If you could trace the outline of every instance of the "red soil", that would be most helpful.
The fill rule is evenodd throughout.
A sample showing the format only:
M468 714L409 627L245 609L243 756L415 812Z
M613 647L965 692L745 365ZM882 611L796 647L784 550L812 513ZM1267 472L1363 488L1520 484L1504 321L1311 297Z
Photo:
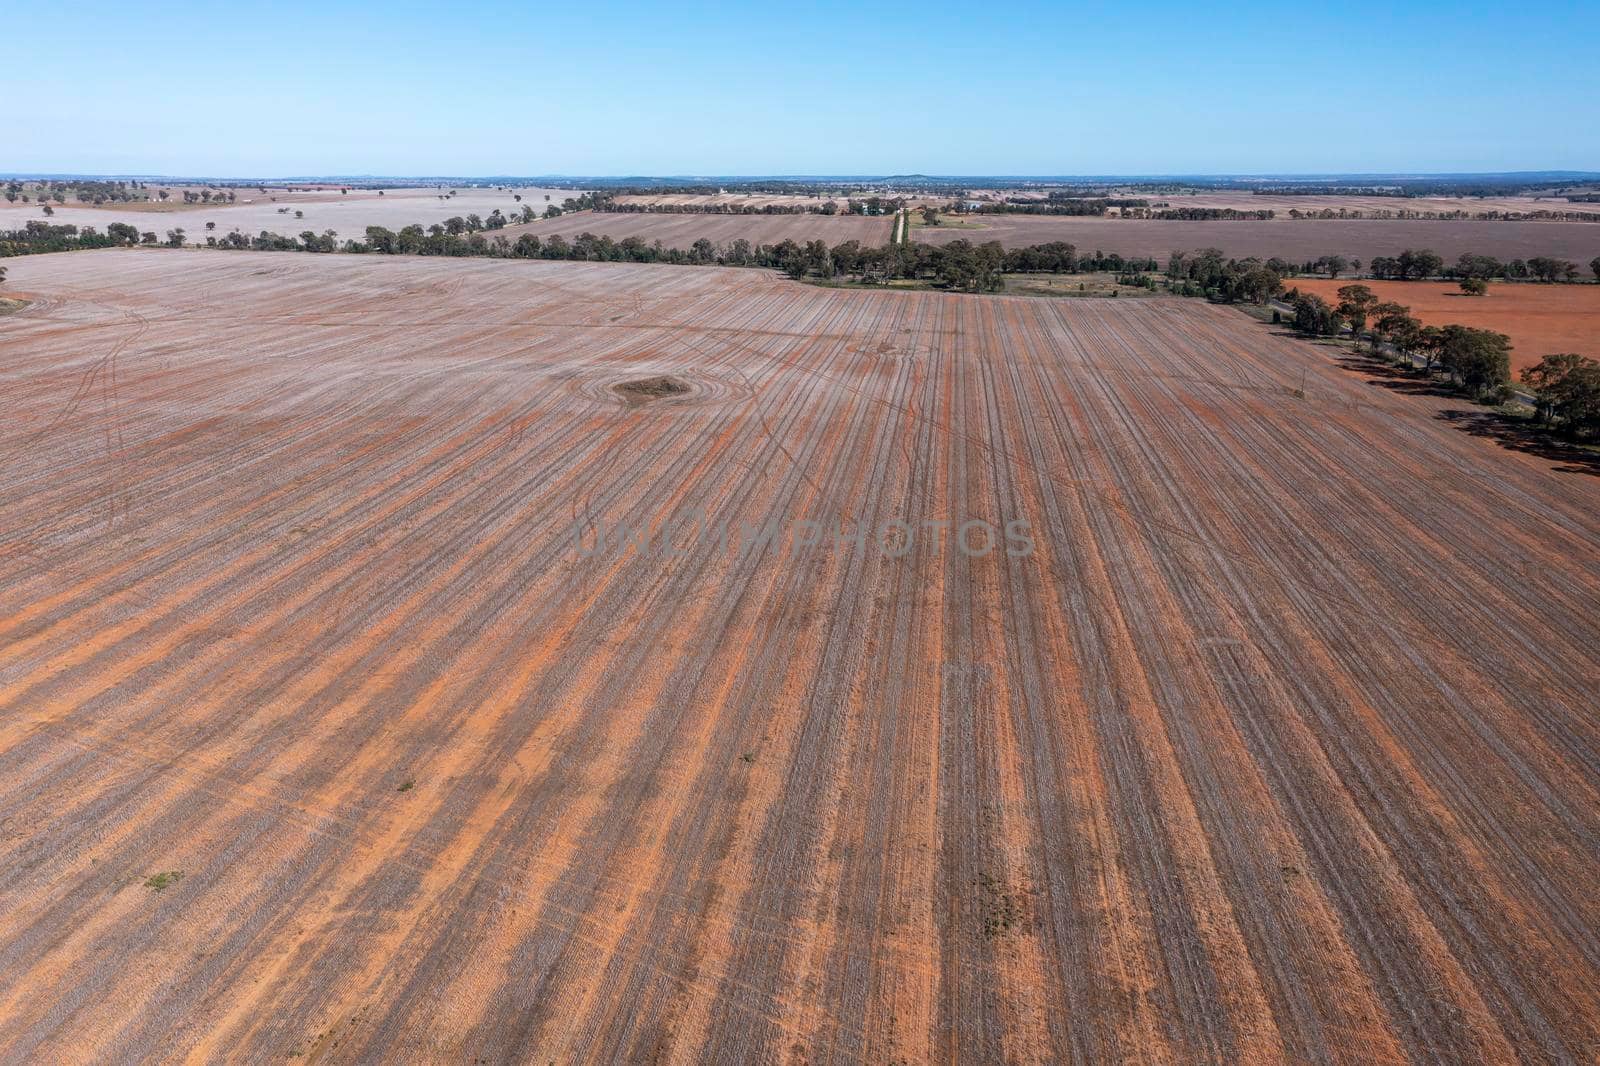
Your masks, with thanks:
M1291 278L1285 284L1321 296L1333 303L1339 287L1355 283L1367 285L1382 299L1407 305L1419 320L1428 325L1456 324L1494 330L1509 335L1513 344L1512 362L1514 369L1532 365L1544 355L1559 352L1575 352L1600 359L1600 285L1556 285L1491 282L1486 296L1468 298L1455 283Z

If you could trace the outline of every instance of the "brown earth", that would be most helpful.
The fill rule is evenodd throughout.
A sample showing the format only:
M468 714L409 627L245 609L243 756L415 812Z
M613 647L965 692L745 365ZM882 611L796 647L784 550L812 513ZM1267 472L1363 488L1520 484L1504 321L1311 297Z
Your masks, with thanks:
M613 386L614 390L620 394L631 399L642 401L687 394L692 391L691 387L674 377L662 375L626 381Z
M1381 212L1446 213L1528 212L1551 211L1600 216L1600 204L1577 202L1558 196L1489 196L1481 197L1447 196L1387 197L1367 194L1291 195L1271 193L1256 194L1247 190L1201 190L1179 193L1161 193L1135 188L1108 191L1103 195L1147 200L1153 209L1195 208L1229 208L1242 211L1273 210L1285 217L1291 209L1303 212L1330 210L1360 211L1369 216ZM1044 201L1049 197L1049 189L1021 190L972 190L969 198L999 203L1011 198ZM1121 209L1109 208L1112 215Z
M768 206L815 208L832 199L842 206L846 197L840 196L748 193L721 193L717 194L655 194L623 195L615 197L617 203L643 206L662 205L701 207L731 205L743 208L760 208Z
M524 231L542 239L558 234L569 241L585 231L619 240L636 236L648 242L659 240L667 247L687 249L698 239L705 238L720 246L742 237L755 245L780 243L788 238L798 242L820 239L832 246L852 240L873 246L887 244L894 216L825 216L816 214L740 215L610 212L573 212L525 225L509 226L485 236L501 235L514 242Z
M1563 197L1503 196L1470 197L1440 196L1399 198L1356 194L1299 196L1275 194L1257 194L1246 191L1219 190L1179 194L1128 194L1173 208L1231 208L1237 210L1273 210L1283 217L1293 210L1304 212L1328 210L1360 211L1368 215L1383 212L1443 213L1534 212L1543 211L1575 213L1600 217L1600 204L1572 202Z
M1600 222L1558 222L1339 220L1292 220L1199 222L1013 215L968 217L962 220L982 223L983 229L932 227L913 229L914 240L939 243L962 238L977 243L996 239L1009 248L1062 240L1073 244L1082 252L1100 251L1165 260L1171 251L1218 247L1231 257L1280 257L1299 262L1336 253L1366 261L1376 255L1395 255L1406 249L1432 249L1452 261L1465 251L1491 255L1505 260L1543 255L1567 259L1585 265L1600 252Z
M1477 409L1391 390L1234 311L1192 300L1053 300L818 289L750 270L151 250L32 256L9 265L36 303L0 324L0 1059L489 1062L1585 1061L1600 1041L1600 719L1600 479L1461 430ZM1028 520L1033 552L965 554L920 523ZM672 519L674 552L577 551L572 529ZM898 557L836 537L832 524L902 519L923 532ZM826 522L820 547L740 545L739 524ZM693 392L633 408L611 386L662 374ZM698 514L735 532L728 546L683 532Z
M1383 300L1406 304L1416 318L1428 325L1456 324L1494 330L1509 335L1513 345L1512 362L1514 369L1532 365L1546 354L1571 351L1600 359L1600 285L1505 283L1491 282L1486 296L1469 298L1454 283L1376 281L1365 279L1324 279L1290 278L1286 285L1317 294L1334 303L1339 288L1354 283L1366 285Z
M396 231L409 224L432 225L448 218L476 213L485 218L496 209L511 217L525 205L539 211L576 194L568 190L522 187L514 189L466 188L452 190L453 196L435 188L412 187L386 190L381 197L376 190L353 190L347 195L318 191L291 191L273 185L264 195L255 188L237 189L238 201L233 204L183 204L180 200L158 205L160 218L151 217L152 204L107 204L99 207L72 203L55 207L53 216L44 217L38 204L0 204L0 230L21 229L31 220L95 227L103 232L111 223L120 222L164 234L168 228L184 227L190 243L201 244L207 235L221 237L234 230L252 237L264 230L289 236L332 229L345 239L362 239L368 225L384 226ZM206 223L214 223L214 230L205 229ZM293 217L298 209L304 218Z

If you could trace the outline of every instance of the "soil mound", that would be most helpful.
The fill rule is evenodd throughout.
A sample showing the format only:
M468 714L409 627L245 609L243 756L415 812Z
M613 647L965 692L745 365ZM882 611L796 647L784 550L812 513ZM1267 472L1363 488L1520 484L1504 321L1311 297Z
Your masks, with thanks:
M631 402L641 403L656 399L687 394L692 391L688 384L676 378L664 374L615 384L613 389Z

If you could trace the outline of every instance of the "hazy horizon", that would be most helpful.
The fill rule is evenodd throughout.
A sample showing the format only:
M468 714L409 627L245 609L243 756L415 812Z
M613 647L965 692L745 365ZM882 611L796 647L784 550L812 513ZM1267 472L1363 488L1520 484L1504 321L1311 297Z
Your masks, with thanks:
M0 180L46 180L69 179L127 180L146 182L212 181L221 182L428 182L491 182L584 181L729 182L791 181L800 182L921 180L947 182L981 181L1092 182L1277 181L1310 183L1334 182L1509 178L1584 181L1600 178L1600 171L1544 168L1485 171L1302 172L1272 171L1251 172L1110 174L978 173L963 174L902 171L875 173L721 173L677 174L631 171L612 173L471 174L467 173L348 173L338 172L214 174L192 171L157 173L60 171L0 171Z

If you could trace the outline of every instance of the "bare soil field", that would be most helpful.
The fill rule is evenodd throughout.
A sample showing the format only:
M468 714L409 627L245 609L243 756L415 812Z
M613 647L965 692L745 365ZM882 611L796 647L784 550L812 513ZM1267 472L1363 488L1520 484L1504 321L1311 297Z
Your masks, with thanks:
M1488 196L1482 198L1451 196L1413 197L1389 197L1370 195L1306 195L1258 194L1243 190L1205 190L1172 194L1129 188L1110 192L1104 195L1148 200L1152 208L1228 208L1247 211L1273 210L1286 217L1290 210L1309 212L1327 209L1335 211L1439 213L1462 211L1472 214L1497 211L1508 212L1559 211L1580 213L1600 217L1600 204L1573 202L1564 197ZM971 189L970 198L1000 203L1011 197L1044 202L1050 194L1046 189L1020 190ZM1120 214L1120 208L1109 208L1108 213L1114 217Z
M1382 298L1406 305L1419 320L1428 325L1458 324L1494 330L1509 335L1513 343L1512 362L1514 369L1534 364L1545 354L1572 352L1600 358L1600 285L1556 285L1491 282L1486 296L1468 298L1454 283L1358 280ZM1285 284L1335 301L1338 288L1356 282L1349 278L1340 280L1291 278Z
M750 193L623 195L615 198L619 204L650 205L667 205L701 207L728 205L757 209L768 206L788 206L812 208L819 207L829 199L833 199L842 205L845 197Z
M1429 197L1389 197L1365 195L1280 195L1220 190L1179 194L1128 193L1168 208L1228 208L1247 211L1274 210L1283 218L1293 209L1304 213L1331 210L1359 211L1369 215L1376 212L1444 213L1461 211L1466 213L1551 211L1578 213L1600 217L1600 204L1571 202L1563 197L1488 196L1483 198L1439 196Z
M497 232L513 241L525 231L543 239L556 234L569 240L586 231L618 240L637 236L649 243L659 239L665 246L686 249L703 237L720 246L742 237L754 244L775 244L789 238L798 242L820 239L833 246L853 239L874 247L888 242L894 216L753 215L655 214L584 211L571 213L525 225L509 226Z
M1233 310L1180 300L1056 300L822 289L751 271L618 265L142 250L13 259L9 284L34 302L0 324L0 1059L488 1062L1584 1061L1600 1042L1600 718L1600 478L1461 430L1476 408L1394 391ZM819 546L719 544L673 525L672 551L577 551L571 530L700 519L709 527L826 522ZM1029 521L1033 551L961 551L921 522ZM922 531L896 555L833 537L836 520L875 531L896 518Z
M1095 250L1164 260L1171 251L1215 247L1234 257L1275 255L1298 262L1336 253L1367 260L1376 255L1395 255L1408 248L1429 248L1452 260L1464 252L1475 252L1505 259L1550 256L1585 264L1600 253L1600 224L1583 222L1411 221L1382 220L1288 220L1199 222L1013 215L968 217L962 220L981 224L984 229L928 227L913 230L915 240L942 243L961 238L977 242L997 240L1009 248L1062 240L1085 252Z
M425 226L474 212L484 217L497 208L508 218L526 204L541 213L550 202L557 205L575 194L570 190L522 188L506 191L483 188L462 188L441 200L450 190L422 188L388 189L380 197L375 190L353 190L347 194L315 189L288 191L272 186L265 195L254 189L235 189L239 199L232 205L199 204L150 209L157 205L54 205L54 216L45 216L37 203L0 204L0 230L21 229L29 220L97 227L103 232L111 222L121 222L164 235L168 229L183 227L190 243L202 243L208 232L219 237L235 229L253 237L263 230L289 236L334 229L341 238L361 239L370 224L397 230L414 222ZM207 221L216 223L215 231L205 230Z

